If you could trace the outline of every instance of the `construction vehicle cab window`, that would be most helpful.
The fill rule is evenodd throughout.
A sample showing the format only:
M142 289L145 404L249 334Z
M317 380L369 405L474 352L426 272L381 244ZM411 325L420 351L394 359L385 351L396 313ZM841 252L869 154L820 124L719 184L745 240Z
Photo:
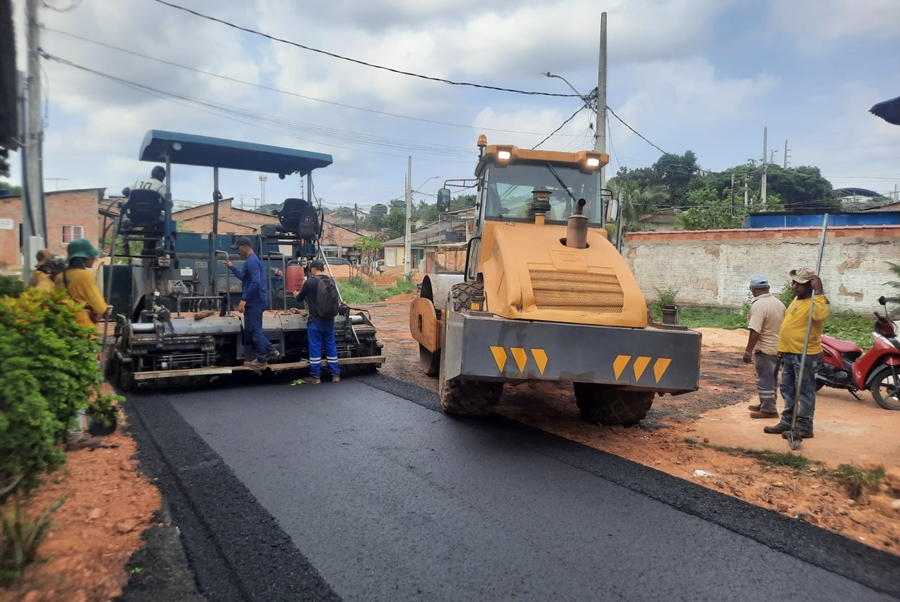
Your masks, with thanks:
M555 167L550 164L540 165L514 164L510 165L491 165L486 168L485 179L486 185L483 192L485 212L485 219L503 220L522 219L533 221L534 213L532 209L533 194L534 190L546 190L549 194L550 209L545 216L546 220L554 222L566 220L573 213L578 199L590 200L584 209L592 226L602 226L599 220L600 212L595 210L598 179L596 173L585 173L571 167Z
M441 405L449 414L481 414L490 412L500 399L505 384L534 380L571 382L583 419L605 425L634 424L645 418L656 394L681 394L698 389L701 335L676 324L649 324L646 301L625 260L610 241L602 220L608 205L615 214L615 203L604 203L610 196L600 189L600 171L609 161L607 154L589 151L567 152L522 149L509 145L488 145L485 137L480 135L475 173L480 211L468 245L464 274L426 274L419 297L410 304L410 330L420 347L420 362L426 373L438 376ZM450 206L445 191L441 207Z

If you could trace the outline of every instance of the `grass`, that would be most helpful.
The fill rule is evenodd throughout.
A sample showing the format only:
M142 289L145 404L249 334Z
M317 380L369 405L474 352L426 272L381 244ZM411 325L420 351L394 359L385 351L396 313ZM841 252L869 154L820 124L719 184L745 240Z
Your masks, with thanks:
M870 492L877 491L879 484L885 475L885 471L883 467L872 469L863 468L855 465L841 464L837 470L831 472L829 476L842 485L846 489L848 496L852 499L857 500L862 496L864 492Z
M729 309L692 307L679 307L679 316L681 324L690 328L701 328L744 329L748 327L746 311ZM853 314L832 314L825 322L823 328L824 334L837 338L853 341L865 350L872 346L872 333L874 321L874 317L864 316ZM655 320L662 321L661 303L655 302L650 304L650 308Z
M363 278L355 277L347 281L341 281L337 284L345 303L350 305L379 302L400 294L415 292L415 284L410 280L403 278L398 278L395 285L389 288L379 288Z
M789 452L777 452L770 450L763 450L707 445L712 449L735 456L740 456L753 458L761 465L767 467L779 467L790 468L797 474L807 471L816 466L820 467L824 466L818 462L814 462L803 456Z

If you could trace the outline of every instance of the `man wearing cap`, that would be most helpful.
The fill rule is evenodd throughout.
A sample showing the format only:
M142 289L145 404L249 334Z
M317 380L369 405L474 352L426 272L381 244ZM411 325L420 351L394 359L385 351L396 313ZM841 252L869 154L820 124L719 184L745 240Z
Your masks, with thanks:
M821 337L824 320L829 316L828 302L824 294L821 279L806 267L790 271L791 285L795 298L786 311L779 335L778 351L782 358L782 380L780 390L785 403L780 422L776 425L764 427L764 433L786 435L791 429L792 416L795 402L799 403L796 425L800 439L813 438L813 421L816 397L816 372L822 356ZM812 309L812 320L799 398L795 399L810 309Z
M54 289L55 284L50 273L48 262L54 253L48 248L44 248L37 252L36 257L38 263L35 270L33 271L29 282L29 286L41 289L50 290Z
M232 248L237 250L239 255L245 262L243 270L237 267L229 260L223 260L224 265L232 271L236 278L242 282L242 296L237 311L244 314L244 329L252 338L256 353L255 359L244 362L244 366L257 370L266 368L268 361L278 359L281 355L272 343L263 334L262 326L263 314L268 305L266 285L266 280L263 276L263 268L261 260L253 251L251 238L243 236L237 238Z
M776 402L777 373L779 360L778 353L779 331L784 317L785 307L778 297L771 294L769 282L764 275L758 274L751 277L750 288L753 297L749 314L749 338L743 357L745 363L754 363L755 367L759 404L749 406L751 418L778 418Z
M315 260L310 263L310 271L313 277L306 280L300 291L295 293L295 300L302 305L305 300L308 306L307 326L310 368L310 377L304 381L310 384L321 384L321 357L323 345L326 353L326 359L332 378L332 382L340 382L340 376L334 326L334 319L328 319L320 316L316 302L322 278L329 278L325 273L325 267L323 261Z

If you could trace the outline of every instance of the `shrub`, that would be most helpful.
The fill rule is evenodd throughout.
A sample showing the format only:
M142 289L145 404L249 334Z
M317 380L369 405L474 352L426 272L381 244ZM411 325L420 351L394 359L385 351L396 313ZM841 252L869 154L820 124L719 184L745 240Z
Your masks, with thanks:
M64 503L65 497L58 499L47 508L37 520L30 520L22 506L18 493L13 498L11 513L4 512L0 519L2 538L0 538L0 587L8 587L13 581L24 573L25 566L33 561L38 547L46 537L47 531L52 525L49 519L52 513Z
M23 281L16 277L4 276L0 276L0 297L18 297L23 292L25 285Z
M791 287L791 282L787 281L783 286L780 293L779 292L778 297L787 308L793 301L795 297Z
M95 329L77 325L75 319L82 306L76 303L64 292L48 292L29 288L18 297L0 297L0 485L19 479L19 488L28 489L37 484L41 475L53 471L64 463L66 454L55 446L61 440L79 409L86 407L88 398L99 397L102 378L97 366L98 343Z

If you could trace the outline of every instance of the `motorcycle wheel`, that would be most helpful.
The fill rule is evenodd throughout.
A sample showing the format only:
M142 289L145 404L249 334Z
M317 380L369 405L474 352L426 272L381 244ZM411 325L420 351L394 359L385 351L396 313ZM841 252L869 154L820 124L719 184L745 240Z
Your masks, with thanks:
M891 366L884 365L875 372L869 389L878 405L887 410L900 410L900 373L895 379L894 372Z

